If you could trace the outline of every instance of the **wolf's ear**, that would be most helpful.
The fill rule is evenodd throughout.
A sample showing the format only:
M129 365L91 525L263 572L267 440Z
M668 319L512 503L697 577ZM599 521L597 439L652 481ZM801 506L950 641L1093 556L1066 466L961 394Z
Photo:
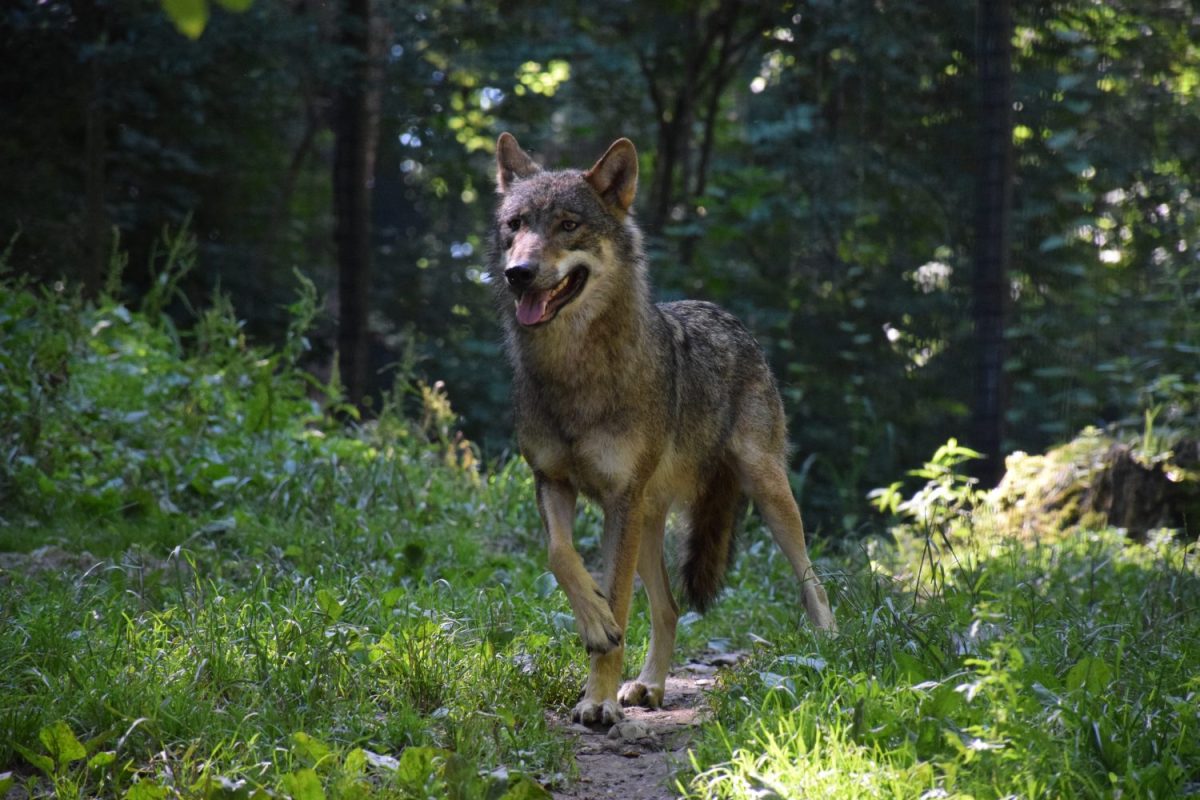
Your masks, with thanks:
M498 139L496 147L497 161L497 188L500 193L504 193L516 181L530 176L540 171L539 167L520 146L514 136L507 132L503 132Z
M628 211L633 203L637 189L638 163L636 150L630 139L622 138L615 141L592 168L585 173L584 177L606 202L623 212Z

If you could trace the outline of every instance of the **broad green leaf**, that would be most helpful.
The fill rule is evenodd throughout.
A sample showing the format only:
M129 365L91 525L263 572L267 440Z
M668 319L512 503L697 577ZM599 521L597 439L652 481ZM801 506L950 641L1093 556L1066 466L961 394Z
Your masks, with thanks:
M86 749L78 740L67 723L61 720L49 726L42 728L39 732L39 738L50 754L61 766L87 757Z
M11 770L10 772L0 773L0 797L6 796L15 783Z
M437 761L442 761L449 756L449 751L434 747L425 746L421 747L409 747L404 750L399 760L397 772L397 777L402 784L410 786L424 786L425 782L438 768Z
M107 766L115 762L116 758L116 752L111 750L98 752L89 759L87 765L90 768L95 768Z
M940 718L947 718L960 711L966 703L960 692L956 691L952 685L942 684L932 689L929 694L920 704L921 715Z
M168 796L169 792L168 788L149 780L142 780L130 786L124 796L125 800L162 800Z
M205 30L209 16L209 10L206 0L161 0L164 10L178 31L189 38L194 40L199 38Z
M481 792L482 788L481 781L476 771L467 759L457 753L452 753L446 757L441 765L441 776L446 783L449 797L454 798L470 798L477 797Z
M29 763L42 771L49 776L53 776L55 769L54 760L48 756L36 753L20 745L14 745L17 750Z
M355 748L348 753L344 760L342 768L344 772L350 775L358 775L364 772L367 764L367 758L366 754L362 748Z
M283 790L295 800L325 800L326 796L317 773L312 768L306 768L284 776L281 783Z
M326 744L304 732L294 732L291 737L293 753L311 764L315 767L320 766L332 756L332 749Z
M316 593L316 598L318 605L325 614L329 617L331 621L336 621L341 615L343 611L343 606L333 593L325 589L319 589Z
M1112 668L1100 658L1088 656L1076 663L1068 672L1066 678L1067 689L1071 691L1083 690L1092 695L1099 695L1107 690L1113 679Z

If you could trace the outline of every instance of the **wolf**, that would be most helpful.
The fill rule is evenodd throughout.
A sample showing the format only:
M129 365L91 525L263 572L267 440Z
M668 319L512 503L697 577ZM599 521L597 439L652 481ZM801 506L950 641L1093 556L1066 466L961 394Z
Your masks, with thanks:
M802 603L812 624L823 632L836 630L827 596L808 558L800 511L788 485L785 416L778 390L758 343L735 317L707 301L652 302L641 235L632 212L638 177L638 154L629 139L618 139L589 170L542 170L508 132L496 144L498 201L488 254L488 274L497 294L513 376L513 407L518 445L535 476L536 499L548 545L549 566L572 606L578 632L590 656L589 676L572 718L586 725L611 725L623 719L622 705L662 706L679 615L663 553L667 516L673 509L681 522L679 575L685 601L703 612L715 599L731 561L735 530L752 500L798 577ZM647 657L638 676L619 687L635 571L647 592L652 626ZM573 544L573 522L580 493L603 510L603 575L597 584Z

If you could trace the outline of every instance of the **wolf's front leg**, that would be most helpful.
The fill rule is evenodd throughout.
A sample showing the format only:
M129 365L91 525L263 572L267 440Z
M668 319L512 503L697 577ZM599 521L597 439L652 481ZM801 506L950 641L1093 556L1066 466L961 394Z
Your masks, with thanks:
M606 653L621 645L623 625L617 625L607 599L586 569L573 544L573 527L577 494L575 490L566 483L551 481L538 474L537 479L537 502L549 544L549 565L557 581L566 594L575 615L577 628L588 653Z
M625 630L631 602L634 575L638 561L643 521L645 516L641 488L605 503L605 518L603 540L605 556L607 597L614 619L620 630ZM588 681L582 698L573 711L573 718L584 724L601 724L610 725L624 718L617 695L617 689L622 673L624 648L623 644L606 653L593 653Z

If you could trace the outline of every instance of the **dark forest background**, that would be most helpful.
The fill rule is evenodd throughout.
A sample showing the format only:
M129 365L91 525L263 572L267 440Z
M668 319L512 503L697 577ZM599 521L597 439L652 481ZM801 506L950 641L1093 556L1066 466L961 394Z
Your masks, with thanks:
M336 364L350 395L370 413L399 374L444 382L465 432L491 460L511 449L507 375L484 267L496 135L507 129L548 166L586 167L619 135L636 141L643 170L636 212L645 227L658 297L712 299L743 317L770 355L791 417L797 486L811 523L852 529L864 523L865 493L917 464L950 436L999 456L1017 449L1040 450L1089 425L1148 425L1162 414L1195 414L1200 375L1200 5L1182 0L1062 0L1058 2L863 0L555 3L485 2L19 0L0 9L0 237L9 242L8 266L49 286L95 294L105 285L133 304L161 280L167 231L195 236L199 267L183 277L167 312L182 337L216 292L228 295L255 341L282 342L300 271L323 290L327 312L312 339L309 367L326 378ZM124 271L113 273L114 253L128 254Z

